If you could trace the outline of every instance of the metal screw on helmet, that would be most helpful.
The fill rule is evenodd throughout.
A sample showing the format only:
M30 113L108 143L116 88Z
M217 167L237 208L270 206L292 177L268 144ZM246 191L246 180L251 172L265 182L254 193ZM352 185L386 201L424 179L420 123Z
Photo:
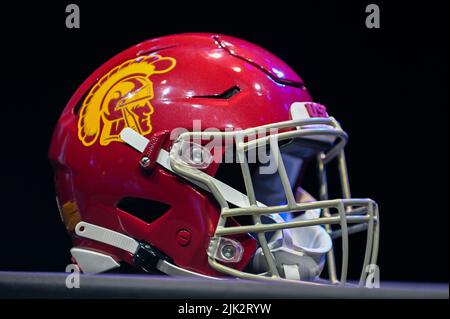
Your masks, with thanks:
M145 156L141 158L140 161L140 165L145 168L146 166L147 168L150 164L150 162L151 162L149 157Z
M232 259L235 255L236 253L236 249L233 245L227 244L229 245L224 245L221 252L224 258L228 259Z
M202 149L200 148L194 148L192 151L192 158L193 162L197 164L201 164L203 162Z

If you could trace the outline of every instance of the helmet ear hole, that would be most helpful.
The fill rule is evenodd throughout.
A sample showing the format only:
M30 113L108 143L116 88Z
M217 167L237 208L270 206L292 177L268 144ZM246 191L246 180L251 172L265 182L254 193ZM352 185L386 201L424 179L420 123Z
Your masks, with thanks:
M129 214L149 224L153 222L158 219L170 210L171 206L165 203L149 199L133 197L125 197L117 203L116 207L124 212Z

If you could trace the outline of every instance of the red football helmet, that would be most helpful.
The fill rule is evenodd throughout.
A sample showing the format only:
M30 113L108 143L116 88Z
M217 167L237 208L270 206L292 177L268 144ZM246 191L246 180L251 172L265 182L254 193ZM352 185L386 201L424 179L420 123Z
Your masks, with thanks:
M310 281L318 279L326 260L330 281L345 283L348 263L348 233L368 229L361 284L369 265L376 263L378 244L378 207L371 199L351 199L343 149L348 138L335 119L329 116L324 106L313 102L300 77L276 56L253 44L233 37L213 34L179 34L145 41L120 53L98 68L78 89L65 107L53 135L49 154L54 170L58 205L62 218L73 241L72 256L83 272L93 273L104 272L127 264L139 270L177 275L254 278ZM344 198L328 199L325 166L333 159L337 161ZM301 187L301 177L314 161L318 164L320 200L316 200ZM340 278L336 275L332 239L342 237L342 262Z

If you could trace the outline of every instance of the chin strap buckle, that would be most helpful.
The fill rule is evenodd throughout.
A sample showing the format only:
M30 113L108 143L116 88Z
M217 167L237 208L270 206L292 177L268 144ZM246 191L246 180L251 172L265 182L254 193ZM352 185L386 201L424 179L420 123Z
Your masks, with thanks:
M155 272L158 268L158 263L161 261L166 261L171 262L170 258L161 252L160 250L144 241L138 243L138 247L133 257L133 261L135 266L147 272Z

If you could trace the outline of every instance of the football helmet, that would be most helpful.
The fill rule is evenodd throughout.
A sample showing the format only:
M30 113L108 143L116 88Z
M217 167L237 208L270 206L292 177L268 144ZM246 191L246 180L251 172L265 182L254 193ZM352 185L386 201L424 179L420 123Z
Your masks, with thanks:
M130 265L135 269L144 272L219 278L233 277L254 279L320 282L323 268L327 265L327 277L333 284L347 282L349 235L360 230L367 232L360 284L364 282L368 266L376 263L378 249L379 221L377 204L370 199L351 199L344 150L348 136L323 105L313 102L301 78L279 58L256 45L233 37L216 34L179 34L148 40L123 51L101 66L81 84L62 112L52 138L49 155L54 171L58 207L63 221L73 241L72 258L85 273L99 273ZM326 167L335 161L343 197L329 199ZM317 192L315 198L305 190L305 176L311 172L318 175ZM340 264L336 264L333 240L340 238Z

